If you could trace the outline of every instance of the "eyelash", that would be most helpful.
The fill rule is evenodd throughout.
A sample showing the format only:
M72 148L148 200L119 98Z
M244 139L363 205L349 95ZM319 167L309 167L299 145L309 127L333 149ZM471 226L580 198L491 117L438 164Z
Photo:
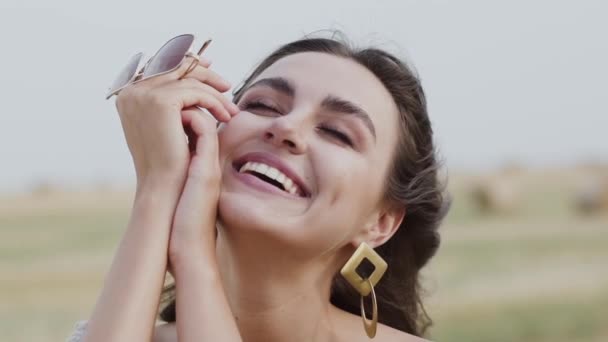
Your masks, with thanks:
M320 128L326 132L332 135L336 138L351 147L353 147L353 144L351 139L346 134L330 125L322 125Z
M354 145L352 141L348 135L344 133L340 130L330 125L325 124L320 127L320 129L329 134L343 143L349 145L347 146L353 147ZM255 109L271 111L281 115L281 112L276 108L270 105L264 103L260 101L252 101L244 104L244 109Z
M250 101L252 102L248 102L243 106L245 110L246 109L256 109L269 110L280 114L280 111L276 108L270 105L264 103L260 101Z

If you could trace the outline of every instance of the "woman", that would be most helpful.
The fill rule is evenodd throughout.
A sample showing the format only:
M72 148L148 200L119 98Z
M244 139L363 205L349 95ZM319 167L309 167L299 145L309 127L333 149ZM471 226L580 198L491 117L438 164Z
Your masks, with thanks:
M307 38L282 46L263 61L235 94L236 107L222 95L231 85L209 69L209 61L201 60L193 69L185 62L175 71L128 86L117 97L117 107L136 170L137 186L131 217L100 296L87 325L80 328L84 341L337 341L418 341L430 322L422 306L418 280L419 272L440 245L437 229L447 207L437 176L438 166L424 94L419 81L406 65L386 52L375 49L358 50L337 39ZM154 327L167 267L176 281L162 292L168 297L160 316L165 323ZM216 121L193 106L205 108L221 123L216 131ZM389 265L381 280L376 283L383 261ZM367 318L360 317L360 298L364 299ZM368 246L376 250L379 260L370 253L360 254ZM368 317L378 313L378 327ZM186 130L191 144L183 138Z

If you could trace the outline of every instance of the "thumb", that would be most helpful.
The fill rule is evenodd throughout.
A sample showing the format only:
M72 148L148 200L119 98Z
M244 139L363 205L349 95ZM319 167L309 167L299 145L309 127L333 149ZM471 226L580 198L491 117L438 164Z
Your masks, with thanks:
M188 135L190 148L192 153L191 158L190 172L195 173L188 176L204 175L213 177L215 172L219 172L219 165L218 152L219 148L216 124L216 120L206 113L198 109L190 109L182 111L182 122L185 128L186 134Z
M189 145L195 145L191 153L191 158L187 176L177 208L172 235L178 235L182 237L192 237L198 235L197 230L201 227L211 226L215 223L217 207L217 200L219 196L221 177L218 158L218 145L214 119L197 109L186 109L181 112L182 122L189 138Z

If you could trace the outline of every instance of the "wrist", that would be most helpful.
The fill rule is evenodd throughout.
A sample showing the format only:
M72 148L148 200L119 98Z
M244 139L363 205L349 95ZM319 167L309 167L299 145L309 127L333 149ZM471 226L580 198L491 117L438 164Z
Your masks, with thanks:
M180 192L180 188L176 185L170 185L169 183L157 182L153 183L147 182L138 182L133 202L130 221L145 222L145 224L136 224L136 226L146 230L157 228L167 232L166 248L169 241L169 235L175 209L179 200Z
M207 253L200 249L190 249L186 250L182 249L182 250L169 253L169 261L171 266L173 277L177 280L182 278L187 275L191 276L195 273L203 276L209 280L217 280L219 275L219 270L215 253Z
M143 177L138 177L136 187L136 198L157 195L176 197L178 198L181 193L185 180L184 176L166 174L162 175L150 175Z

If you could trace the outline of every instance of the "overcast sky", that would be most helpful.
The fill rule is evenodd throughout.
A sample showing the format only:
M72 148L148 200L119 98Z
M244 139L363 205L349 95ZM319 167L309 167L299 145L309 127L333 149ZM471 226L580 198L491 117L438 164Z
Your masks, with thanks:
M492 168L511 162L535 165L565 165L588 160L608 161L608 100L608 6L606 1L407 1L308 0L304 1L116 1L30 1L2 0L0 4L0 60L2 67L0 78L0 190L20 189L42 180L74 185L94 182L129 183L133 181L132 165L113 102L104 100L105 90L117 72L134 52L143 51L149 56L166 40L180 33L195 33L200 41L211 36L214 41L208 52L216 70L237 85L258 61L278 45L320 29L341 29L356 42L383 47L408 59L418 71L428 96L430 112L441 151L451 169Z

